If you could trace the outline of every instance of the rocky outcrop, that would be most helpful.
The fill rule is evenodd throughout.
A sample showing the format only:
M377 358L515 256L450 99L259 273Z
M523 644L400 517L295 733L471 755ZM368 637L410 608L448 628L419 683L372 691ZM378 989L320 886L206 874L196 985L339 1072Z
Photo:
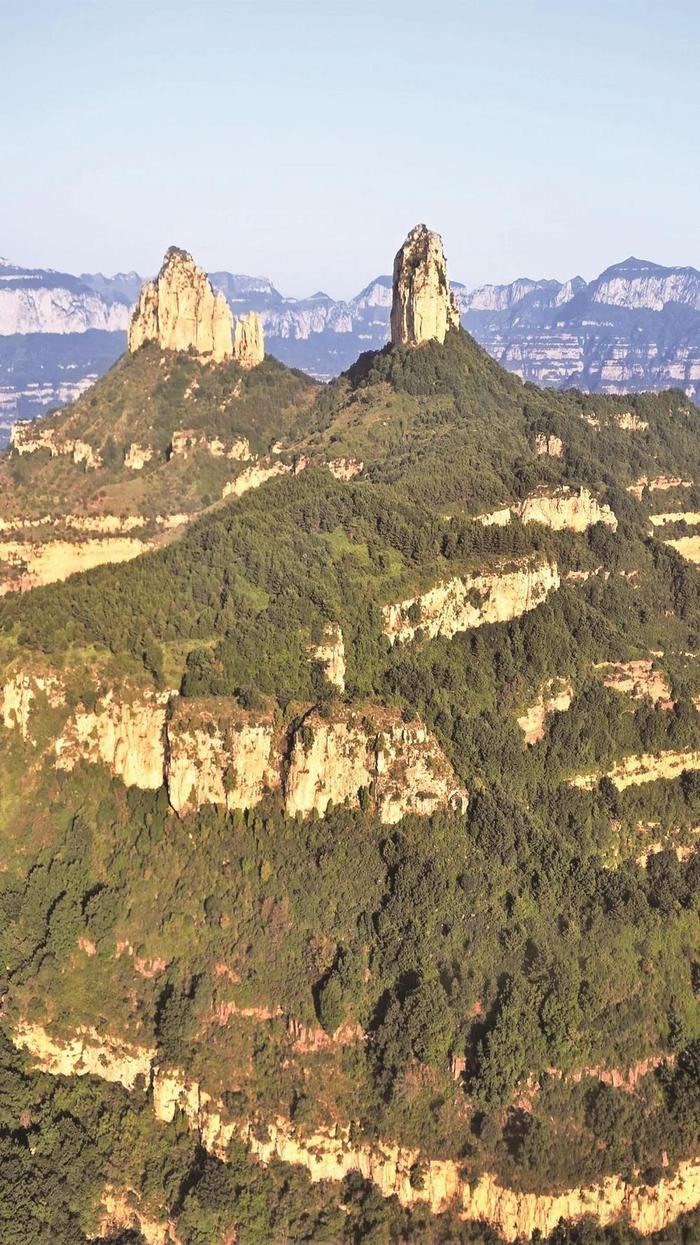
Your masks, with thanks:
M77 709L68 722L63 734L54 741L55 768L70 772L79 761L104 765L127 786L156 790L163 785L165 756L165 725L168 701L173 693L143 694L130 699L116 699L112 692L108 692L93 711Z
M54 767L69 772L81 761L105 766L126 785L155 790L165 785L172 808L182 817L208 803L232 810L256 807L267 793L279 793L287 816L325 813L330 803L358 806L364 794L383 822L393 824L407 814L429 815L441 808L466 809L467 795L433 736L419 721L404 724L398 713L371 706L360 712L341 709L332 720L310 712L286 730L268 713L243 711L224 698L183 701L170 692L133 694L120 699L109 691L93 710L76 708L53 745ZM29 711L25 700L21 702L22 721L27 722ZM17 724L8 708L11 726Z
M567 680L552 679L542 688L536 701L516 720L524 735L524 742L530 746L544 739L546 720L552 713L568 711L573 697L573 688Z
M598 502L584 486L576 491L569 488L562 488L553 493L540 491L526 498L512 509L523 523L539 523L555 531L568 530L581 533L597 523L603 523L614 531L617 529L617 518L607 504Z
M222 498L231 497L238 498L251 489L256 488L269 480L281 475L292 473L292 467L280 461L261 460L260 462L245 469L233 480L226 483L223 487Z
M673 780L679 778L685 771L700 770L700 751L677 752L669 750L656 754L640 754L627 756L604 773L620 791L629 786L659 780ZM604 775L600 772L575 776L570 781L571 785L588 790L593 790Z
M142 470L152 459L154 455L154 451L152 447L148 446L143 446L135 442L129 445L125 453L124 460L124 466L130 470Z
M138 1232L147 1245L180 1245L180 1238L177 1234L175 1221L159 1219L152 1215L142 1206L140 1198L132 1189L119 1189L108 1184L103 1191L100 1202L100 1217L96 1237L113 1239L117 1234L132 1230Z
M205 272L199 268L188 253L172 246L167 252L157 280L144 283L128 329L128 348L132 353L148 342L156 343L161 350L192 351L203 360L221 362L233 356L232 318L225 297L214 290Z
M53 1039L42 1026L21 1020L12 1033L12 1039L17 1048L27 1050L41 1069L53 1075L68 1076L93 1075L133 1090L142 1079L144 1089L150 1084L153 1064L156 1052L154 1048L135 1045L122 1040L98 1034L94 1028L82 1026L75 1030L71 1038L65 1040Z
M64 693L62 683L57 677L50 675L33 675L22 673L17 673L9 679L0 690L0 720L6 729L18 730L24 740L29 739L29 727L32 710L38 695L45 695L50 705L55 708L64 702Z
M593 669L602 674L602 680L605 686L637 700L646 699L661 708L670 708L673 704L670 686L662 671L654 668L650 659L625 662L605 662L594 665Z
M526 1193L502 1185L495 1176L486 1172L470 1183L463 1173L463 1164L449 1159L431 1159L417 1149L388 1141L367 1143L351 1140L351 1128L340 1124L306 1133L281 1116L263 1126L257 1121L228 1121L223 1103L180 1070L158 1068L153 1049L134 1047L83 1029L73 1041L59 1043L38 1026L23 1024L12 1034L16 1045L29 1051L42 1070L59 1075L92 1073L134 1089L141 1075L152 1088L154 1113L159 1121L170 1123L180 1110L206 1150L225 1162L231 1139L241 1138L263 1164L275 1159L307 1169L312 1180L339 1180L356 1171L376 1186L384 1197L394 1196L405 1206L427 1205L434 1214L453 1209L464 1219L488 1224L508 1242L529 1238L536 1231L548 1237L561 1221L575 1221L589 1215L601 1225L624 1222L645 1236L662 1230L677 1217L700 1206L700 1161L681 1162L675 1173L648 1187L637 1177L629 1184L619 1176L606 1177L599 1184L552 1194ZM419 1163L425 1178L418 1189L412 1176Z
M539 456L545 455L556 458L561 458L563 454L563 442L557 435L542 433L535 436L535 453Z
M693 481L676 476L660 476L654 477L642 476L633 484L628 486L627 490L640 502L646 487L650 492L665 491L676 488L693 488Z
M118 563L130 560L154 547L152 542L126 537L86 540L78 543L62 540L55 540L39 543L0 541L0 564L5 563L8 569L4 574L0 571L0 595L15 591L24 592L38 586L63 580L74 574L108 563Z
M395 257L393 273L393 296L391 314L391 341L394 346L418 346L433 339L443 344L449 328L459 328L459 314L448 279L446 262L441 237L422 224L412 230Z
M249 370L257 366L264 360L264 345L263 328L261 316L256 312L251 312L235 319L233 341L233 355L243 369Z
M527 497L521 502L476 516L476 520L484 526L506 526L514 516L524 524L538 523L555 531L568 530L581 533L597 523L603 523L614 531L617 527L617 518L607 504L598 502L585 486L575 490L565 486L553 492L541 489Z
M345 457L329 461L327 464L328 469L335 478L342 481L349 481L361 473L364 468L364 463L359 459L352 457Z
M495 526L501 527L506 526L510 523L512 517L510 507L503 507L491 512L486 513L476 516L475 521L486 527Z
M209 438L205 432L189 429L180 429L173 432L168 452L169 458L182 457L187 458L196 451L203 450L215 457L224 458L236 461L245 461L251 458L250 444L247 438L243 437L234 438L228 445L218 437Z
M331 684L342 694L345 690L345 677L346 671L345 650L342 629L338 623L330 623L325 626L322 642L312 649L312 659L323 666L326 679Z
M51 458L65 456L71 458L76 465L82 465L86 468L95 469L101 466L101 458L99 452L89 444L81 439L63 438L55 428L46 428L38 426L32 421L24 420L14 424L11 431L10 442L12 452L22 456L47 450Z
M392 643L413 640L418 632L430 638L440 636L451 637L459 632L479 627L485 624L508 621L540 605L551 592L558 589L561 581L556 564L532 561L520 564L516 569L459 577L439 584L420 596L383 607L384 631Z

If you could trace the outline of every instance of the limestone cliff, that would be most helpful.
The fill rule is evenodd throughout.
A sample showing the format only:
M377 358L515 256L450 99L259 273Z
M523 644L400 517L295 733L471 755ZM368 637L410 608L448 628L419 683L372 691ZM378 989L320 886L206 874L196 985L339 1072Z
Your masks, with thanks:
M417 346L432 340L443 343L449 328L459 328L459 313L449 283L441 237L422 224L412 230L395 257L393 273L393 297L391 313L391 341L394 346Z
M568 529L580 533L597 523L602 523L610 527L614 532L617 528L617 518L607 504L598 502L584 486L577 491L562 487L554 493L543 491L533 494L512 508L523 523L539 523L556 531Z
M553 434L548 434L542 433L535 436L535 452L538 456L545 455L557 458L561 458L563 454L563 442L559 437Z
M675 752L670 749L657 754L638 754L625 757L605 773L618 789L622 790L629 786L662 779L669 780L677 779L686 771L700 770L700 751ZM603 773L590 773L576 776L570 780L571 784L580 788L590 790L595 789Z
M54 767L69 772L81 761L103 765L126 785L153 790L165 785L172 808L182 817L208 803L232 810L256 807L267 793L280 793L287 816L325 812L330 802L359 804L363 789L384 823L394 823L408 813L428 815L440 808L466 809L467 794L436 741L419 720L405 724L398 713L370 705L358 711L339 709L332 720L309 711L289 728L283 728L268 711L241 711L229 699L182 700L172 692L155 693L125 689L107 692L93 710L75 708L52 746ZM31 689L7 685L7 725L27 729Z
M199 706L180 702L175 706L166 731L167 758L164 775L170 802L175 811L183 815L207 804L221 805L230 810L250 808L258 804L267 789L276 789L280 786L279 759L275 754L276 734L272 719L231 709L224 700L210 700Z
M8 570L0 572L0 595L15 591L25 592L39 586L63 580L74 574L108 563L118 563L130 560L153 548L153 543L132 537L120 536L74 542L59 539L33 543L26 541L0 541L0 564L5 563Z
M155 790L163 785L165 755L164 740L167 703L172 693L136 696L130 699L118 699L109 691L94 710L76 710L67 724L63 734L54 741L56 769L71 771L79 761L104 764L128 786Z
M251 458L250 442L244 437L237 437L226 443L218 437L210 438L205 432L192 429L178 429L173 432L168 454L169 458L183 457L188 459L196 450L204 450L214 457L225 458L236 461L245 461Z
M352 1140L350 1126L337 1124L306 1133L282 1116L270 1122L227 1120L224 1105L182 1071L157 1067L154 1050L133 1046L83 1030L67 1043L54 1040L39 1025L19 1024L12 1037L16 1045L29 1051L39 1068L55 1075L93 1074L135 1089L140 1075L152 1089L154 1114L162 1122L172 1122L179 1110L206 1150L225 1162L230 1141L237 1137L247 1142L251 1153L266 1165L275 1159L306 1168L312 1180L341 1180L350 1172L358 1172L386 1197L394 1196L405 1206L425 1205L436 1214L454 1208L462 1219L490 1225L506 1242L529 1239L535 1231L548 1237L561 1221L575 1221L590 1215L600 1226L622 1222L645 1236L661 1231L679 1216L700 1206L700 1161L682 1161L675 1172L649 1187L636 1174L631 1184L619 1176L610 1176L597 1183L556 1193L523 1192L502 1185L494 1174L484 1173L472 1183L465 1178L462 1163L449 1159L431 1159L418 1149L384 1140L369 1144ZM425 1179L418 1189L411 1176L419 1163Z
M129 1231L137 1231L147 1245L181 1245L174 1221L158 1219L144 1208L138 1195L132 1189L119 1189L108 1184L103 1191L99 1206L100 1215L96 1237L114 1239L116 1235Z
M192 351L205 361L221 362L234 356L232 318L224 294L215 292L205 272L199 268L188 253L172 246L167 252L157 280L144 283L128 329L128 348L132 353L148 342L154 342L163 350Z
M284 474L290 474L292 470L291 466L280 461L272 461L268 459L263 459L245 469L233 480L226 483L223 487L222 498L231 497L238 498L251 489L259 487L268 480Z
M585 486L575 490L565 486L553 492L541 488L518 503L476 516L476 520L484 526L506 526L514 515L524 524L538 523L555 531L568 530L581 533L597 523L603 523L614 531L617 529L617 519L608 504L598 502Z
M129 1089L134 1089L141 1077L145 1088L150 1084L153 1064L156 1052L153 1048L133 1044L108 1036L102 1036L93 1028L83 1026L75 1030L71 1038L66 1040L54 1038L40 1025L22 1021L15 1028L12 1038L17 1047L28 1051L41 1069L53 1075L70 1076L94 1075L113 1083L118 1083Z
M264 344L262 320L260 314L252 311L236 319L234 327L233 342L233 353L235 358L244 369L251 369L259 365L264 359Z
M465 812L468 798L437 743L421 723L404 724L388 711L373 710L372 716L349 713L330 723L316 714L308 715L292 737L284 783L285 810L289 816L317 811L323 815L331 802L359 804L361 790L372 796L381 820L390 825L409 812L428 815L440 808L453 807Z
M558 589L561 581L556 564L545 562L524 562L514 570L459 577L439 584L420 596L383 607L384 631L392 643L412 640L419 631L430 638L445 636L449 638L457 633L491 623L508 621L538 606L551 592Z

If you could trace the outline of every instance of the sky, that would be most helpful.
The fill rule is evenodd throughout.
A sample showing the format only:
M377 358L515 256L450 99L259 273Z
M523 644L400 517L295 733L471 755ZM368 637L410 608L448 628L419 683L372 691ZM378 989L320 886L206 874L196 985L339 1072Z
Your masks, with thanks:
M270 276L283 293L302 297L322 288L335 297L350 297L377 274L390 271L393 255L411 226L422 220L443 235L451 276L471 286L523 277L589 277L632 254L661 263L700 266L697 56L700 43L700 5L691 0L291 0L0 0L0 254L21 263L70 271L157 271L168 244L186 247L205 268Z

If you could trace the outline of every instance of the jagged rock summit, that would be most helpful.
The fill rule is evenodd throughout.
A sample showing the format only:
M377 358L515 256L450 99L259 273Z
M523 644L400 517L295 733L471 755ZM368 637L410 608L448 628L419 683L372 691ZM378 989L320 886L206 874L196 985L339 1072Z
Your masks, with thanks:
M218 363L234 357L242 366L251 368L262 362L264 351L262 324L259 315L253 311L234 323L224 295L214 290L206 273L195 262L188 252L173 246L167 252L157 279L143 284L128 330L128 346L131 353L147 342L156 342L162 350L185 351L192 350L204 360Z
M395 257L393 272L393 297L391 315L391 340L393 345L417 346L433 339L443 344L448 329L460 327L459 312L448 280L446 260L440 235L429 230L424 223L413 228Z

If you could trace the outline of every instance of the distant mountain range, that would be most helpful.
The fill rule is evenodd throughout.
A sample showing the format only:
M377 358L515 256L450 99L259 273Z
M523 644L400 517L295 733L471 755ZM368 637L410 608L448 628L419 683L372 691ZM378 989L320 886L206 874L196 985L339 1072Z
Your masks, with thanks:
M579 276L568 281L519 279L507 285L486 285L470 291L460 283L453 284L464 327L500 362L527 380L556 388L576 387L599 393L682 387L692 398L700 398L700 272L693 268L669 268L632 257L609 268L588 284ZM24 268L0 258L0 445L7 440L11 423L73 399L109 368L124 349L127 323L143 277L136 273L72 275L51 270ZM211 281L225 293L234 314L257 309L263 316L267 351L286 363L328 380L347 368L362 351L379 348L387 341L392 278L380 275L349 301L338 301L321 291L304 300L284 297L268 279L214 271Z

